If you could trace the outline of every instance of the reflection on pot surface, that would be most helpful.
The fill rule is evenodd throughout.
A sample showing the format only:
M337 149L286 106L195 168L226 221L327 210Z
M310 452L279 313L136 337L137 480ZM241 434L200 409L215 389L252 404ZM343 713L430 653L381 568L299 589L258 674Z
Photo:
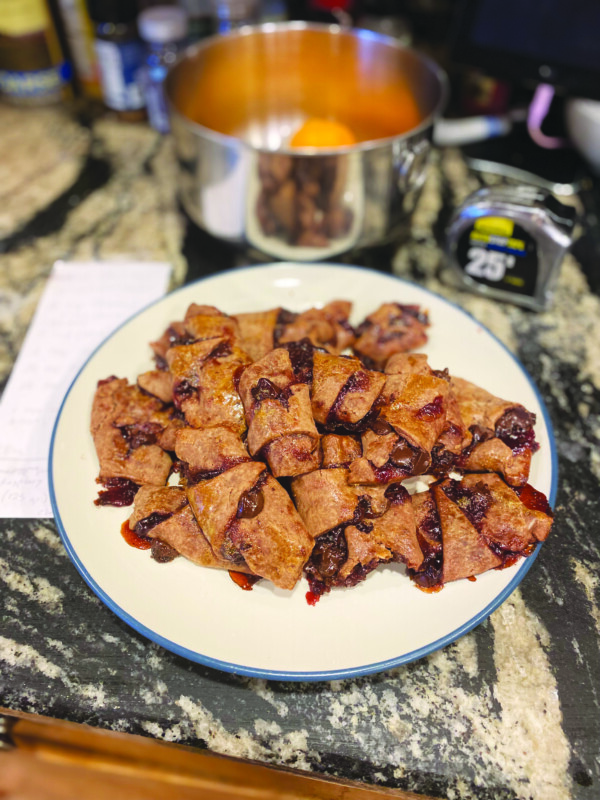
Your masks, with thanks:
M347 192L348 178L348 160L329 156L301 157L294 159L288 155L275 153L263 153L258 156L258 175L260 186L256 207L256 214L264 236L278 236L289 244L304 247L328 247L330 241L348 235L353 219L353 210L348 201L353 196Z

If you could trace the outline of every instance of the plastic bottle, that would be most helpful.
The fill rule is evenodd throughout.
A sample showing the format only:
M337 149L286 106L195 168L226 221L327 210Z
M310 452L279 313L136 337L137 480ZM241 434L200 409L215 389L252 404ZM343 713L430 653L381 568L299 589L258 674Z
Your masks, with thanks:
M154 6L146 9L138 16L138 30L146 45L145 63L142 72L142 81L149 122L154 128L162 133L167 133L170 126L163 85L168 69L176 60L179 53L186 46L188 29L188 18L184 9L177 6Z
M136 0L90 0L89 5L90 16L95 26L95 48L99 68L103 99L106 106L116 112L119 118L125 121L138 121L145 118L145 106L141 78L141 71L144 55L144 47L138 35L136 20L138 10Z

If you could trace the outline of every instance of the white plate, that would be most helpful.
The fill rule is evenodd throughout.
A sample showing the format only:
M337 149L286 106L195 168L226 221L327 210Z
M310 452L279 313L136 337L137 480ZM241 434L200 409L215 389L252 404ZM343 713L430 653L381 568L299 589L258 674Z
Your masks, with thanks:
M555 448L548 416L538 392L523 367L493 335L460 308L416 285L362 268L329 265L279 264L234 270L208 278L174 292L129 320L104 342L81 369L64 400L55 425L50 452L49 475L51 498L56 521L67 551L89 586L117 615L142 634L178 654L211 667L257 677L307 681L363 675L415 660L448 644L479 624L508 597L529 570L533 556L505 570L488 572L473 582L464 580L446 585L440 593L423 593L409 580L400 564L378 569L356 588L334 590L312 607L304 600L308 585L303 579L292 592L278 590L265 580L248 593L237 588L226 572L201 568L181 558L165 565L156 563L147 553L128 546L119 532L130 510L96 506L98 465L89 429L90 410L97 381L113 374L134 381L139 373L152 367L150 343L174 320L182 319L189 302L212 304L231 314L282 306L297 312L339 297L354 301L353 321L359 321L384 301L419 304L429 310L431 325L426 349L431 365L473 381L497 395L518 401L537 414L536 436L542 448L533 458L530 483L554 501L557 476Z

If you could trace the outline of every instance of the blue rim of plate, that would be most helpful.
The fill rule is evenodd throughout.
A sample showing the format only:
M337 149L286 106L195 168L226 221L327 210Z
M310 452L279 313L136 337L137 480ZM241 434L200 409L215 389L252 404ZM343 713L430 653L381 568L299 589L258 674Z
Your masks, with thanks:
M80 560L63 525L55 495L52 469L56 432L66 402L80 375L98 351L120 330L148 309L164 301L167 297L230 274L267 268L312 267L324 266L346 270L359 270L387 277L400 283L413 286L445 303L472 320L503 348L524 376L535 394L541 409L550 444L551 474L551 486L548 499L550 506L554 507L558 481L558 463L555 438L548 411L535 383L519 359L486 326L457 304L417 283L388 273L381 273L363 266L312 262L306 264L290 262L273 262L229 269L225 272L215 273L183 286L144 307L127 319L98 345L82 365L62 400L52 431L48 463L48 482L52 509L62 542L77 570L91 589L108 608L137 632L175 654L201 665L229 673L246 677L293 682L312 682L356 678L382 672L421 659L450 644L478 626L512 594L531 568L543 544L539 542L533 553L522 560L519 568L512 580L490 603L465 623L449 633L425 646L398 657L357 667L325 671L299 672L259 669L220 660L186 648L164 637L142 624L112 600L97 583Z

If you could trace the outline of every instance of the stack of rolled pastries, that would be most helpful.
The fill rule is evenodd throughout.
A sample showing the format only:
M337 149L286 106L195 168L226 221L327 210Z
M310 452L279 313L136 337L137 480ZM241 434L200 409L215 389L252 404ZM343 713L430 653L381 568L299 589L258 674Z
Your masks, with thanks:
M334 587L354 587L380 564L400 561L419 588L434 592L449 582L510 565L547 537L553 518L546 497L527 483L532 455L538 447L534 433L535 416L518 403L503 400L468 381L431 367L423 353L410 353L427 343L428 315L417 306L383 303L355 329L349 322L351 303L340 300L296 314L281 308L229 316L211 306L191 304L183 320L174 322L152 346L156 368L139 375L136 386L114 376L99 382L93 403L91 429L100 465L98 480L104 487L95 503L134 506L123 532L132 544L149 549L156 561L169 561L180 554L200 566L226 569L243 589L263 578L284 589L292 589L304 573L309 585L307 599L311 604ZM402 482L419 475L426 490L410 494Z

